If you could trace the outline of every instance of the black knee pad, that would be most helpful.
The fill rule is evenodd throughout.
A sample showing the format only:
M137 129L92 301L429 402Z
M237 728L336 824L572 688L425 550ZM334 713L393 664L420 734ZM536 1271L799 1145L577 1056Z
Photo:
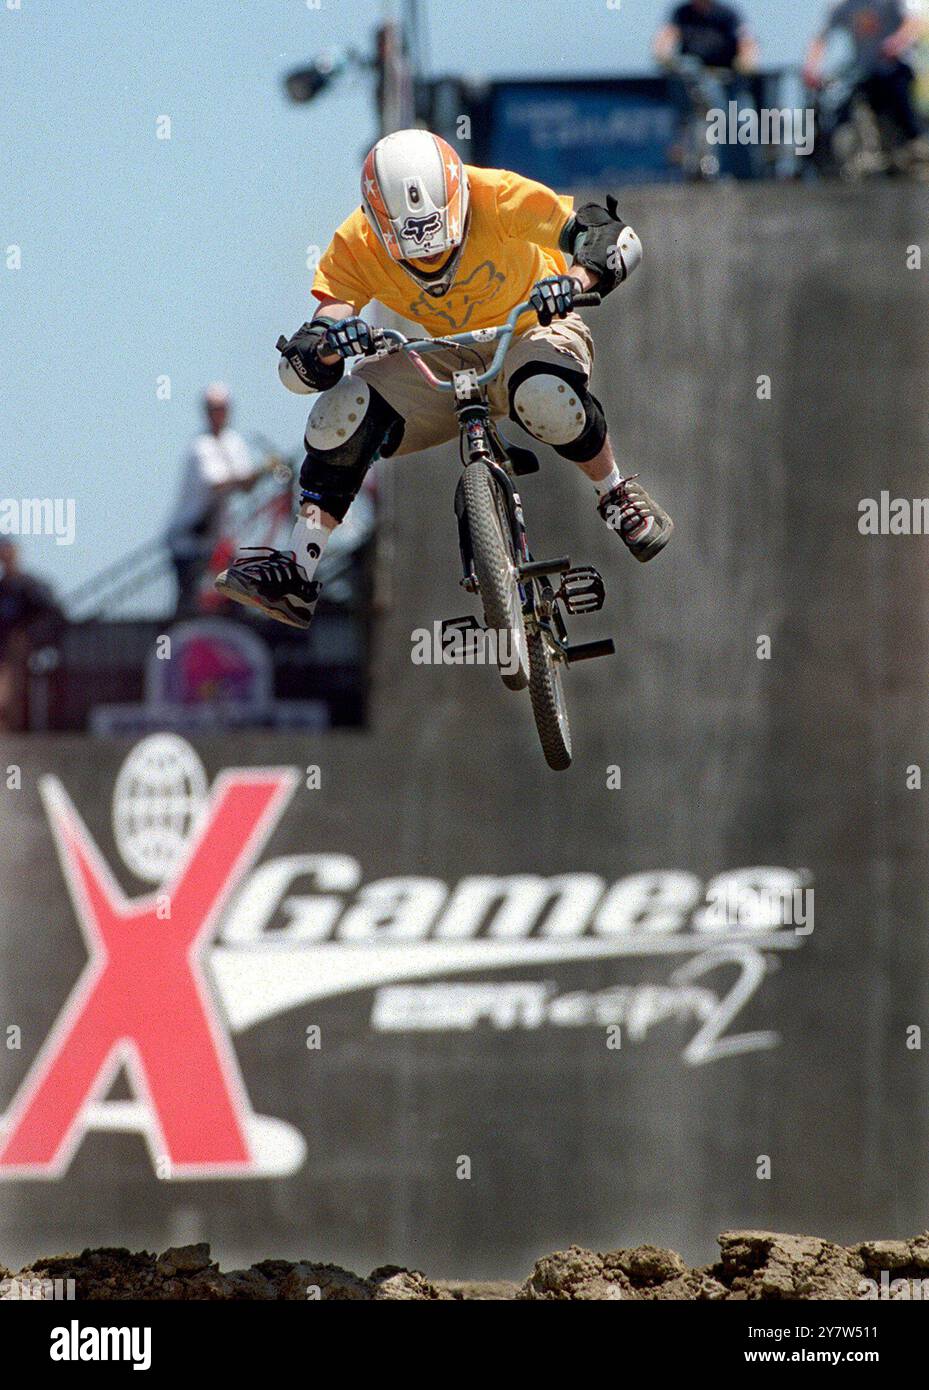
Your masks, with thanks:
M349 376L324 395L315 406L308 422L305 440L307 452L300 472L301 500L314 503L337 520L342 520L358 491L369 467L377 455L387 456L398 447L404 428L403 419L376 390L360 379L354 383Z
M603 447L607 433L606 421L599 401L588 389L586 374L581 371L542 361L527 363L512 374L509 384L510 417L536 439L549 444L559 455L576 462L585 462L595 457ZM569 394L562 401L559 395L550 403L551 383L547 383L537 399L531 389L534 378L557 378ZM540 418L532 418L536 412Z

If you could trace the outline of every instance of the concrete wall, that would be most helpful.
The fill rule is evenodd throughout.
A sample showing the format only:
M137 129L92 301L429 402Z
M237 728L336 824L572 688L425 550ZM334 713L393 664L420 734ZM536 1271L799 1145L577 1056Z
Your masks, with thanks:
M517 1274L541 1251L573 1240L603 1246L651 1240L706 1260L716 1232L728 1225L807 1229L845 1241L924 1228L929 1187L929 1075L924 1051L907 1048L906 1028L928 1024L926 803L906 785L907 766L926 762L927 592L924 537L859 535L860 499L926 493L928 325L925 273L905 266L927 223L929 190L890 185L869 188L747 187L635 192L623 206L647 247L642 273L591 316L598 349L595 379L623 465L669 506L679 530L656 564L638 567L603 528L581 475L551 454L522 490L534 548L598 564L607 579L608 608L574 624L578 636L615 635L619 656L573 669L568 681L577 759L568 775L549 773L535 744L527 697L507 693L491 671L413 666L410 631L469 609L457 583L453 451L396 464L396 592L380 626L375 726L370 734L314 740L271 736L197 743L211 777L223 767L320 764L323 788L297 791L272 832L263 859L312 851L356 856L365 882L399 874L437 881L434 916L421 927L425 944L442 942L443 892L471 874L599 875L606 888L645 871L680 871L678 907L628 920L594 906L571 940L598 941L603 954L540 953L534 944L554 939L543 919L506 965L429 966L423 982L482 986L491 1016L473 1028L377 1030L378 994L367 986L228 1027L254 1112L284 1119L306 1140L306 1157L288 1178L160 1183L138 1135L89 1134L61 1180L0 1184L0 1260L65 1246L207 1237L229 1258L306 1254L366 1266L390 1259L453 1275ZM85 954L35 785L38 774L57 773L128 894L145 889L121 868L108 821L114 776L128 748L38 739L5 744L0 762L22 765L22 790L4 792L0 871L2 1022L23 1027L22 1049L0 1052L0 1104L11 1098L74 984ZM812 934L701 931L705 887L726 870L779 866L816 893ZM747 993L725 1033L742 1039L730 1053L702 1061L693 1039L742 980ZM230 944L204 957L221 1008L244 1009ZM386 923L392 982L401 984L418 958ZM272 959L256 950L239 972L262 994ZM548 992L520 995L513 1022L499 987L546 982ZM609 1010L623 1022L621 1050L606 1046ZM320 1024L323 1049L308 1054L303 1033ZM507 923L491 917L479 937L499 941ZM770 375L772 400L756 399L759 375ZM622 790L607 789L607 767L621 767ZM771 637L771 660L756 659L758 636ZM756 1177L758 1156L771 1156L771 1180ZM471 1158L471 1180L456 1177L459 1156ZM349 949L336 923L328 950ZM303 943L292 968L313 971Z

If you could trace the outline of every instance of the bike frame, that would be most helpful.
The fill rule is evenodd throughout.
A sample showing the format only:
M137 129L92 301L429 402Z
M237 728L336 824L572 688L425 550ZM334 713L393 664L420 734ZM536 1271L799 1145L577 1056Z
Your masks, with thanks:
M433 390L456 394L455 406L463 447L467 452L466 466L480 459L490 471L505 495L514 551L522 562L529 561L528 543L519 496L508 473L500 465L498 455L504 452L496 432L484 388L499 375L519 319L528 312L535 312L527 300L513 308L504 324L437 338L409 339L396 329L384 328L378 334L388 345L375 351L374 356L402 351ZM473 368L454 370L448 379L433 371L424 359L428 353L485 346L492 341L498 344L490 363L481 373ZM463 516L459 515L459 539L464 570L463 585L471 591L474 586L469 538ZM525 584L519 584L524 610L532 604Z
M403 351L432 389L455 395L454 407L459 424L465 468L479 462L491 472L503 494L520 572L518 583L526 628L544 631L557 658L567 661L612 653L613 642L586 643L569 649L568 634L549 575L568 572L571 563L567 557L547 564L531 560L520 497L507 470L500 464L507 456L495 426L484 388L499 375L520 317L536 311L528 300L514 307L503 325L434 338L410 339L397 329L378 329L380 344L370 356L377 357ZM473 347L485 347L490 343L497 343L490 365L480 372L473 368L453 370L449 379L437 375L424 359L429 353ZM470 592L476 591L471 544L465 513L456 493L456 513L459 525L459 542L464 573L461 584ZM602 298L595 291L577 296L578 307L599 304Z

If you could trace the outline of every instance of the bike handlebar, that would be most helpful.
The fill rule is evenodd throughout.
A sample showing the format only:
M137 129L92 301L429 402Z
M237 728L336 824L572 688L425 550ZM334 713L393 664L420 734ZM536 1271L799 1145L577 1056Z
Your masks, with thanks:
M489 366L476 377L476 385L485 385L499 373L516 324L524 313L534 311L530 301L525 301L512 309L505 323L498 326L429 339L410 339L397 330L386 328L380 330L381 339L393 344L387 351L404 351L414 365L435 390L454 391L454 381L444 380L431 371L422 359L423 353L445 350L449 347L464 347L480 345L499 340L496 350ZM599 306L603 297L595 291L585 291L574 297L573 306L579 308Z
M381 328L376 330L378 344L388 343L388 347L378 346L365 356L375 357L402 350L428 382L437 390L450 391L454 389L453 381L440 378L428 368L422 358L422 354L449 348L481 345L500 340L490 364L476 379L477 386L487 384L499 373L509 342L519 318L527 312L534 312L531 302L526 300L512 309L505 323L497 326L429 339L410 339L397 329ZM575 308L595 307L601 305L602 297L596 290L582 292L574 297L573 304ZM281 335L276 345L280 352L288 341Z

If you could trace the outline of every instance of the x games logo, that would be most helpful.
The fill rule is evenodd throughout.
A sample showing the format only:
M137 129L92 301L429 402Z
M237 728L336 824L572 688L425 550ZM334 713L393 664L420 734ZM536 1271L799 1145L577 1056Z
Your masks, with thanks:
M496 1030L626 1023L633 1040L665 1019L693 1020L697 1030L681 1055L688 1066L778 1045L772 1030L733 1032L733 1025L771 969L771 953L795 950L813 926L802 899L805 872L774 868L731 870L704 884L695 874L671 870L627 876L610 885L597 873L463 875L455 885L413 873L365 882L362 866L351 854L301 851L255 864L299 783L294 767L222 771L211 788L193 747L173 734L146 738L130 753L116 779L112 809L115 841L123 862L154 890L133 898L125 895L58 777L44 776L39 785L58 856L87 951L87 962L0 1125L0 1178L61 1178L90 1130L142 1133L160 1178L284 1177L299 1170L307 1153L305 1139L291 1123L253 1113L230 1035L310 1003L353 993L373 993L371 1029L383 1032L472 1028L486 1018ZM550 971L623 958L678 958L666 983L562 989ZM121 1067L127 1071L133 1099L107 1098ZM501 981L494 976L517 968L530 978ZM310 881L312 892L295 892L297 880Z

